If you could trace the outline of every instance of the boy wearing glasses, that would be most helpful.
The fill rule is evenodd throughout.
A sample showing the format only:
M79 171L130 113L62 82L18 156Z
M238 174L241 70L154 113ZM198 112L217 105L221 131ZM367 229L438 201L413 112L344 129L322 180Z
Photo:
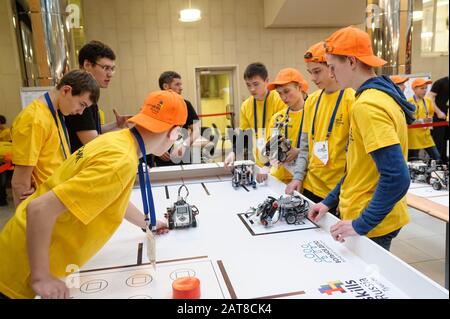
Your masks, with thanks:
M100 134L111 131L115 129L125 127L128 117L118 115L115 109L116 122L104 125L100 124L99 106L95 103L91 107L87 109L80 115L72 115L66 117L66 122L69 133L72 153L95 138ZM98 41L91 41L80 49L78 59L80 68L92 74L102 89L107 89L114 75L116 66L115 65L116 56L112 49L103 43Z

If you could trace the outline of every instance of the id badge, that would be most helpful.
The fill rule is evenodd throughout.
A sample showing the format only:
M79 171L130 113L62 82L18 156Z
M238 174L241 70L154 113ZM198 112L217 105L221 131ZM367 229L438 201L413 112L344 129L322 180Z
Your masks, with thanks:
M313 150L314 148L314 155L325 165L327 164L329 159L328 148L328 141L324 141L322 142L315 142L314 145Z

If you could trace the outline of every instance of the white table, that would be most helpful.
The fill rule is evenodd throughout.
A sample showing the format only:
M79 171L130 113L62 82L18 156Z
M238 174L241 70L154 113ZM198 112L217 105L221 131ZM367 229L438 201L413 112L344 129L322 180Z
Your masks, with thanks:
M109 242L82 269L81 283L84 290L74 288L71 292L76 298L171 298L171 281L179 275L197 276L201 282L202 298L360 298L449 298L448 291L365 237L351 237L343 244L334 241L329 234L329 228L336 222L336 218L329 214L315 227L303 230L287 231L285 225L277 224L265 234L252 234L238 214L243 213L251 206L255 206L270 195L278 197L284 192L284 185L271 177L266 185L258 185L257 190L233 189L230 179L217 164L209 164L204 167L200 165L190 168L186 166L175 171L154 171L151 175L153 179L153 191L158 218L162 218L165 211L176 199L178 187L183 181L187 184L190 194L186 201L199 207L198 227L172 231L168 234L157 237L157 267L155 273L147 263L145 240L145 234L139 229L125 221ZM139 189L134 189L130 200L138 207L142 207ZM197 175L207 175L202 179Z

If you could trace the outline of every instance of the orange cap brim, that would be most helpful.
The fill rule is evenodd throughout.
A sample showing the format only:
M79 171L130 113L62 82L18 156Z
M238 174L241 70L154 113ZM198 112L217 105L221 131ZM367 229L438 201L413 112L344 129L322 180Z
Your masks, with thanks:
M296 83L298 82L288 81L278 81L270 83L267 85L267 89L270 91L275 90L277 86L285 85L289 83ZM301 85L300 83L297 84Z
M412 85L413 90L414 89L421 86L428 85L432 84L433 82L431 80L427 80L427 81L420 82L414 85Z
M151 132L157 133L161 133L162 132L167 131L173 127L173 125L161 121L148 116L143 113L139 113L128 120L128 122L136 124L142 127Z
M374 55L370 55L372 56L355 57L359 60L365 64L374 67L379 67L384 65L388 62Z

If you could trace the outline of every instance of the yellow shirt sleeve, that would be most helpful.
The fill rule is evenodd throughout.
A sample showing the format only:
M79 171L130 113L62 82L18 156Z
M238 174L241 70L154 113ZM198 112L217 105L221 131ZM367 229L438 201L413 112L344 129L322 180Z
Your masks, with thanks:
M241 130L245 130L253 128L249 122L248 118L249 114L248 107L249 103L249 99L248 99L242 103L240 111L240 124L239 126Z
M360 132L366 153L369 154L379 149L396 144L400 144L400 142L392 121L386 112L382 109L374 105L366 104L358 104L353 106L352 117L352 125L357 125Z
M126 183L123 182L117 173L118 169L109 165L100 163L99 165L94 164L84 168L72 178L63 183L56 186L53 191L70 212L84 224L87 225L118 198L122 193L125 188Z
M11 132L10 128L6 128L0 132L0 141L5 142L10 142L12 140L11 136Z
M43 123L33 120L28 117L24 117L18 120L20 121L14 123L13 129L11 131L13 150L13 163L17 165L28 166L36 166L42 149L46 141L46 137L48 136L48 128L45 127Z

